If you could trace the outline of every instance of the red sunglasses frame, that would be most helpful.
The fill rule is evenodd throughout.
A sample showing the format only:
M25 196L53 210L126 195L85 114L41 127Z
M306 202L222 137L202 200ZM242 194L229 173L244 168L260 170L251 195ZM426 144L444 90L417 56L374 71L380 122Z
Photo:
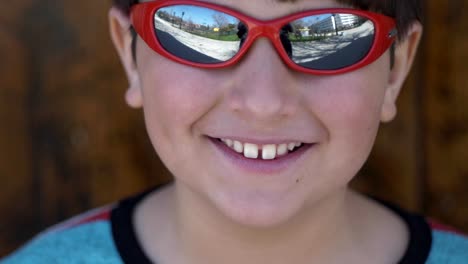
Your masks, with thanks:
M256 19L226 7L205 2L190 0L154 0L156 1L147 2L134 5L131 9L131 21L134 28L138 34L147 44L151 48L159 54L171 60L190 66L202 68L219 68L228 67L237 63L247 51L257 38L262 37L268 38L273 44L275 48L286 65L297 71L310 74L323 75L339 74L352 71L365 66L373 62L381 56L392 44L395 41L397 33L395 19L378 13L354 9L340 8L325 9L306 11L292 14L272 20L264 21ZM290 59L281 43L279 31L286 24L294 20L307 16L322 14L326 13L339 13L352 14L367 18L373 22L375 30L375 34L374 41L370 50L364 58L354 64L343 68L331 70L322 70L310 69L299 66ZM222 12L238 19L246 25L249 33L242 46L236 55L228 61L214 64L209 64L197 63L182 59L166 51L159 42L156 35L154 27L154 16L156 11L161 8L175 5L189 5L207 8Z

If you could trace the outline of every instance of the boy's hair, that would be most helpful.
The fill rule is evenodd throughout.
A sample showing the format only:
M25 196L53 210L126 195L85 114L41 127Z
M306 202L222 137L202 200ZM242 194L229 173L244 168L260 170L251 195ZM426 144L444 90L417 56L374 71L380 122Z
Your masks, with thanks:
M423 14L422 9L423 4L421 0L336 0L339 2L364 10L369 10L381 13L396 19L399 39L405 36L412 22L417 21L422 21ZM139 2L139 0L113 0L114 5L123 11L124 13L129 14L131 7ZM279 2L294 2L297 0L276 0Z

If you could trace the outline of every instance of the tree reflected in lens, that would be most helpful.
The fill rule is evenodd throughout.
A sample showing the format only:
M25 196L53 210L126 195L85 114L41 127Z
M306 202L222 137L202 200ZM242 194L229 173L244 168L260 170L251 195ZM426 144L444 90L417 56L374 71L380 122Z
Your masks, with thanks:
M234 57L239 50L241 43L241 38L245 33L240 38L238 32L239 20L227 14L210 9L196 6L186 5L176 5L159 9L155 14L154 21L156 34L160 44L170 53L180 58L193 62L206 64L224 62Z
M293 32L289 32L289 39L292 44L292 60L299 65L307 68L321 70L331 70L343 68L351 65L363 59L368 53L372 45L374 38L374 27L373 22L365 18L351 14L321 14L323 15L310 16L299 19L292 22Z

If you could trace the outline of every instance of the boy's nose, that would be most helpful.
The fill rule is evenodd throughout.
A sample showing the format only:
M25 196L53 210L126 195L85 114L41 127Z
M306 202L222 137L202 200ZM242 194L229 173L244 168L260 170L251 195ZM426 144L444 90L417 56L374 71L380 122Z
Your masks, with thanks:
M294 74L283 62L270 42L266 39L257 39L248 52L235 68L233 87L230 102L232 110L259 121L263 120L268 121L277 120L293 114L297 106L297 90Z

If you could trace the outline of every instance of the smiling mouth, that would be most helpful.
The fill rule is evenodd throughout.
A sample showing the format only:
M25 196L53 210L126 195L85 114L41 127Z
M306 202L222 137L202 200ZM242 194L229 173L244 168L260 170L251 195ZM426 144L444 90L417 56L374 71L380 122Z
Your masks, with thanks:
M300 142L293 142L278 144L265 144L261 145L250 143L237 141L237 140L228 139L222 138L224 139L216 139L237 153L242 155L246 158L250 159L273 160L278 158L283 157L298 150L307 144Z

